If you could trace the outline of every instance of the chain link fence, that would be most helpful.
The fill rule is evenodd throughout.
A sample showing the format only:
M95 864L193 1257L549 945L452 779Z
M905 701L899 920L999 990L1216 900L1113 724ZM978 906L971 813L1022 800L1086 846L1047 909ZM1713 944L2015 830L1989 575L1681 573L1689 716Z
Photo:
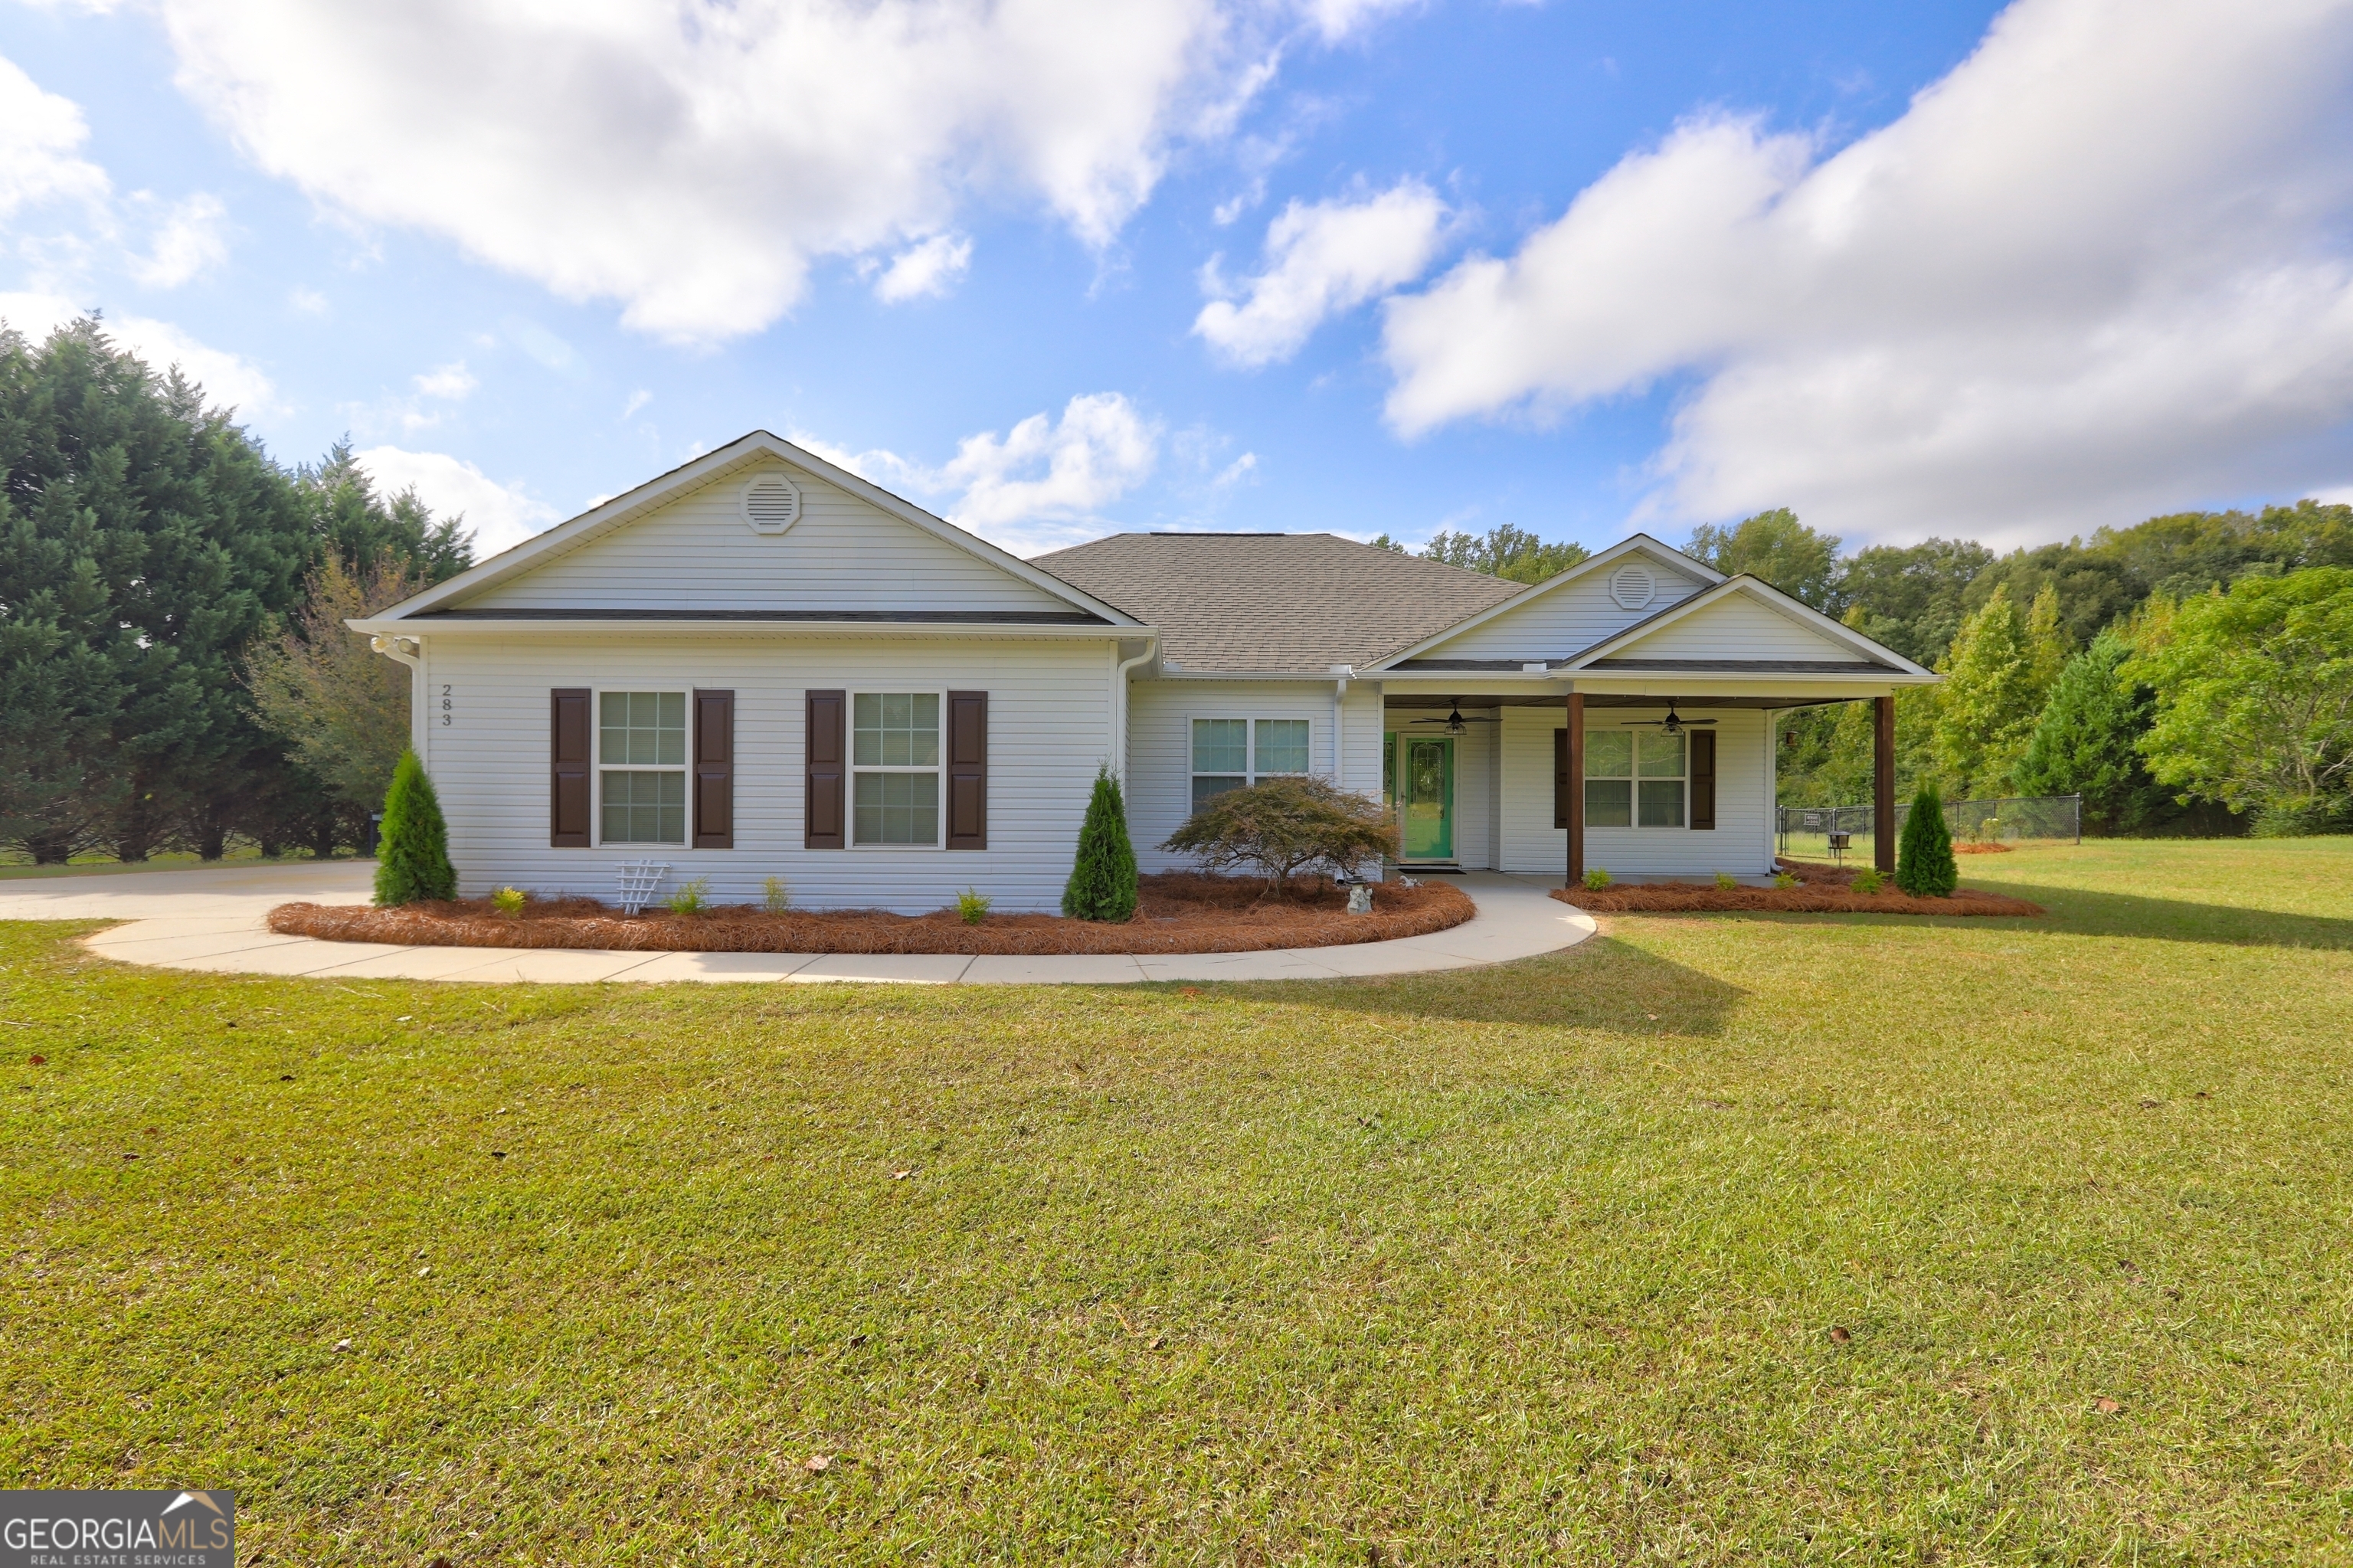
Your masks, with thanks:
M1957 842L2007 842L2030 840L2082 842L2082 805L2080 794L2064 797L2028 798L1947 801L1944 809L1948 829ZM1867 804L1829 807L1777 807L1777 841L1782 855L1832 857L1841 851L1868 853L1875 832L1874 807ZM1895 807L1895 825L1899 833L1911 808L1908 801Z

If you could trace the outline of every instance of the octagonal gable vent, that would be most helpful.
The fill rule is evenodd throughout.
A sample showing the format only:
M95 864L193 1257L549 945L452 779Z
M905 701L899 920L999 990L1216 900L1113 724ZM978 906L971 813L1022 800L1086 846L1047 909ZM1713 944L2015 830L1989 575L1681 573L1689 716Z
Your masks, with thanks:
M789 479L775 473L754 478L744 486L741 500L741 511L744 521L755 533L778 535L792 527L801 517L803 500L799 488Z
M1609 579L1609 592L1614 601L1624 609L1636 610L1647 607L1654 599L1657 589L1656 575L1647 564L1630 562L1615 569Z

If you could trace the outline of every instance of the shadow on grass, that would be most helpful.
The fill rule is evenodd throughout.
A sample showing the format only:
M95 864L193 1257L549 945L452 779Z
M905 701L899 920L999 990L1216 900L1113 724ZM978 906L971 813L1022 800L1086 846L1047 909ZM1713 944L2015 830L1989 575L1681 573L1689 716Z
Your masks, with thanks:
M1629 1034L1683 1035L1721 1033L1745 991L1706 973L1603 935L1563 952L1494 966L1345 981L1261 982L1232 987L1235 993L1407 1022L1433 1018L1472 1022L1600 1030Z
M2031 884L2010 884L1971 877L1970 885L2043 904L2050 915L2026 924L2083 934L2226 944L2330 949L2353 948L2353 919L2298 914Z
M1781 925L2021 930L2234 945L2339 950L2353 948L2353 919L2308 915L1970 877L1970 887L2039 903L2048 912L2041 916L1926 916L1754 911L1715 912L1627 911L1618 917L1767 922Z

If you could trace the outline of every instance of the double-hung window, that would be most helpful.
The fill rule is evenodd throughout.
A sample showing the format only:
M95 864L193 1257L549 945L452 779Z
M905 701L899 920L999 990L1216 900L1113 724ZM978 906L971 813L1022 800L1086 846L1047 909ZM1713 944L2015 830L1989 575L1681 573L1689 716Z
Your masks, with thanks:
M1681 827L1684 825L1688 741L1683 735L1623 730L1598 730L1588 733L1585 748L1585 821L1588 827Z
M940 842L942 696L938 692L916 693L857 693L851 702L852 839L853 844L936 847Z
M1272 777L1306 774L1310 770L1311 721L1304 719L1194 718L1191 722L1192 809L1198 810L1215 795Z
M608 844L641 843L683 845L686 841L686 765L687 700L684 692L607 692L600 693L598 757L601 808L600 842Z

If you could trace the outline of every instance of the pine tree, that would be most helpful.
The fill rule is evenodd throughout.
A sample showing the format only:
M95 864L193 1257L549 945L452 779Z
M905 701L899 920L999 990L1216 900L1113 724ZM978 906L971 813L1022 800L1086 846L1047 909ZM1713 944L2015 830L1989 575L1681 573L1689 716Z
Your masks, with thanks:
M1939 791L1934 784L1924 784L1913 801L1902 832L1895 881L1900 889L1917 897L1948 897L1957 885L1957 870Z
M413 751L405 751L397 763L385 802L375 900L378 906L392 906L428 899L448 899L456 896L456 874L448 855L446 825L431 781Z
M1062 913L1072 918L1119 923L1133 917L1138 903L1138 870L1125 820L1123 797L1118 782L1105 765L1099 772L1081 832L1075 862L1061 902Z
M2123 680L2117 673L2133 651L2126 637L2113 629L2102 631L2084 652L2069 661L2055 683L2015 778L2023 794L2043 796L2081 795L2086 831L2113 833L2140 831L2160 823L2175 814L2171 794L2149 776L2135 744L2152 724L2155 697L2148 688Z

